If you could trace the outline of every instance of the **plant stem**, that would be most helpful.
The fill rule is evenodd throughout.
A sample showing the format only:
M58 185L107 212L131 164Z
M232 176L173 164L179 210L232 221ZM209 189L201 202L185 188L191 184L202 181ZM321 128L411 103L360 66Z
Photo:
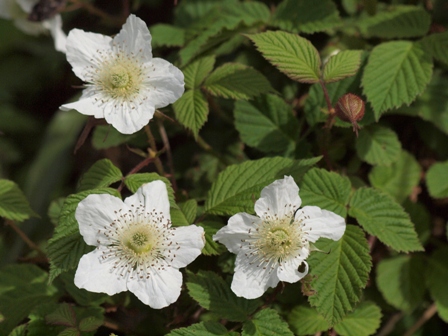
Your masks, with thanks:
M117 17L112 16L91 4L87 2L85 2L81 0L71 0L71 1L76 7L85 9L85 10L91 14L99 17L105 20L106 21L113 23L115 25L122 25L124 21L120 18L115 18Z
M5 224L11 227L21 238L28 246L29 248L34 250L38 252L41 255L45 256L45 254L34 242L30 240L26 234L16 225L14 221L10 220L6 219L8 220L5 220Z
M397 322L403 317L403 313L400 312L392 316L385 325L380 331L377 336L386 336L391 333L394 329Z
M155 140L150 129L149 125L146 125L144 128L146 134L148 138L148 142L151 148L152 152L150 156L150 157L154 159L154 162L157 170L159 174L165 177L165 172L162 164L161 161L158 156L157 157L158 152Z
M165 128L162 121L158 118L157 121L159 128L159 132L165 147L166 151L168 167L169 167L172 186L175 192L177 192L177 185L174 172L174 167L172 157L171 149L168 136L167 135Z
M405 336L411 336L424 324L437 312L437 307L435 303L432 304L432 305L428 307L420 318L404 335Z

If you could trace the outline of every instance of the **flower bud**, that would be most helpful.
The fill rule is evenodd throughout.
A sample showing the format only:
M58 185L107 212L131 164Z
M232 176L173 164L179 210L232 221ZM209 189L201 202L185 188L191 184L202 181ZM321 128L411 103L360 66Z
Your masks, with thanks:
M358 131L361 127L356 123L363 118L365 109L365 103L361 98L354 94L349 93L344 95L340 98L336 104L335 109L336 114L341 120L352 123L353 127L353 130L358 137Z

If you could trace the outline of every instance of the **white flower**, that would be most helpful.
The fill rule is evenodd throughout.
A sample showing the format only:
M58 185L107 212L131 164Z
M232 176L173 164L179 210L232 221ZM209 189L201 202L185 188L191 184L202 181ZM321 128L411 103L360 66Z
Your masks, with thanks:
M156 108L164 107L180 98L184 91L184 77L182 72L170 63L160 58L152 58L151 36L145 23L134 15L130 15L120 32L113 39L107 36L82 31L74 28L69 34L67 42L67 58L73 68L74 73L81 79L87 83L79 101L61 106L63 110L75 109L83 114L105 119L110 124L122 133L127 134L135 133L145 126L153 116Z
M154 308L163 308L176 301L180 294L182 283L182 275L179 269L186 266L199 256L204 245L203 228L194 225L172 228L170 220L170 207L166 187L163 181L154 181L139 188L136 193L123 201L116 197L105 194L91 194L78 204L75 215L79 225L80 232L86 243L98 247L81 258L75 276L75 286L94 292L102 292L111 295L127 290L131 291L144 303Z
M31 35L37 35L50 32L54 40L56 50L65 53L66 51L66 43L67 37L62 29L62 20L60 15L58 14L47 20L40 22L33 22L28 20L28 16L31 12L33 8L38 2L40 0L0 0L0 16L1 18L14 20L14 24L25 33Z
M299 210L302 201L298 195L299 189L291 176L285 176L283 180L277 180L263 189L260 197L255 204L255 211L258 217L245 213L239 213L229 218L228 225L219 230L212 238L225 245L230 252L237 254L235 266L235 272L231 286L235 295L251 299L259 297L270 287L275 287L279 281L296 282L305 276L308 272L308 265L305 260L313 249L312 243L316 242L318 238L322 237L339 240L344 233L346 225L344 219L335 213L321 209L315 206L306 206ZM303 262L305 266L304 272L300 272L298 268Z

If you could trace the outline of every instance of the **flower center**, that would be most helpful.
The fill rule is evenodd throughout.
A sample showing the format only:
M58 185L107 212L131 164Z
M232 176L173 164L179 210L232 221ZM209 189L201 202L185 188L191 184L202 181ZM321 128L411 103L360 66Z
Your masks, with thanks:
M276 228L269 231L268 236L271 239L268 239L267 244L270 245L270 248L276 248L284 246L288 247L291 245L292 241L290 237L289 238L289 234L285 229L281 228Z
M123 66L119 65L118 65L113 69L111 69L110 78L110 82L113 88L124 88L129 85L132 85L130 76L129 75L127 71Z
M132 250L137 254L140 254L148 252L152 249L154 245L150 238L152 238L147 234L149 233L145 232L138 231L133 234L127 242L126 240L125 246Z
M263 221L263 222L259 230L260 237L255 244L262 254L264 255L265 259L275 260L280 262L285 259L294 254L294 252L300 249L302 245L300 239L301 237L301 233L296 224L291 225L289 219L279 219L272 221Z

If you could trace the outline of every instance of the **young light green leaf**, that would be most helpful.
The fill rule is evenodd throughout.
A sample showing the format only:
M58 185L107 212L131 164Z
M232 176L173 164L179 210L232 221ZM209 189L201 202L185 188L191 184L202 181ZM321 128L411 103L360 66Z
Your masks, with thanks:
M14 182L9 180L0 179L0 216L10 220L17 221L23 221L33 216L38 216L31 208L24 194Z
M315 2L311 2L307 0L283 0L276 9L274 16L272 25L293 33L297 33L301 32L310 34L322 31L326 31L340 24L341 21L335 4L330 0L322 0Z
M319 82L321 75L320 67L321 61L319 54L315 47L308 40L297 35L278 31L275 32L269 31L267 32L248 36L255 44L257 48L268 61L292 79L300 82L309 83L315 83Z
M423 247L419 241L413 225L408 215L398 203L387 194L379 190L372 188L360 188L355 192L350 200L349 215L356 218L360 225L370 234L375 236L382 242L398 252L422 251Z
M198 225L204 228L205 236L206 243L202 251L202 254L207 255L219 255L226 251L226 249L223 244L218 243L213 240L213 236L217 231L223 227L223 223L216 221L207 221L200 222Z
M201 271L197 274L189 273L186 284L190 296L200 304L204 308L209 310L222 318L232 321L240 322L246 320L250 314L254 312L261 304L261 300L249 300L238 297L232 292L229 285L220 277L215 273L208 271Z
M376 283L385 300L397 309L410 312L422 302L425 292L425 286L422 285L422 275L425 274L425 262L421 255L406 256L402 255L380 261L377 268Z
M352 225L347 225L344 236L338 241L321 238L316 244L316 248L329 253L312 253L308 260L310 268L310 274L315 277L311 284L316 293L308 298L311 305L316 307L317 312L324 316L324 317L332 327L344 318L346 314L354 309L356 303L360 300L362 293L361 289L366 286L368 279L368 275L372 265L368 244L363 232L360 228Z
M401 144L396 134L392 129L378 125L370 125L370 126L363 128L356 141L356 150L360 159L373 165L383 165L387 166L398 160L401 149Z
M444 31L446 32L432 34L423 38L421 41L424 47L425 51L429 51L435 59L448 65L448 31Z
M334 327L334 329L339 335L344 336L368 336L374 334L380 325L382 316L380 308L373 302L365 301L360 304L353 312L348 314L343 320Z
M426 177L426 182L430 195L435 198L444 198L448 197L448 181L447 177L448 167L448 161L443 162L439 162L432 165L427 172Z
M435 302L438 309L438 314L444 321L448 323L448 292L446 289L446 285L448 282L448 261L447 257L448 253L448 249L445 245L444 247L439 249L429 258L428 265L425 275L427 285L432 298Z
M374 166L368 176L372 186L382 190L394 197L397 202L401 204L412 192L419 183L420 179L421 167L415 158L409 153L403 150L400 153L397 161L388 166Z
M185 87L188 89L198 89L201 85L204 80L207 76L213 69L215 62L215 56L206 56L208 57L203 57L193 62L183 69L185 80Z
M111 147L115 147L127 142L129 140L133 138L138 134L130 134L132 135L123 134L118 131L110 125L100 125L95 127L92 137L92 146L97 150L110 148Z
M186 91L181 98L176 101L173 105L174 110L176 117L179 122L187 128L191 130L196 137L200 130L205 123L207 119L209 111L208 103L203 95L200 90L196 89Z
M347 206L351 190L351 184L349 179L336 173L327 171L323 169L311 168L304 176L301 184L299 193L302 200L302 206L311 205L319 206L319 207L336 213L343 217L346 217L347 211Z
M293 114L291 106L287 104L280 97L273 95L265 95L250 101L236 101L234 112L235 120L235 128L239 131L242 141L248 145L267 153L292 153L295 149L299 126L297 119Z
M373 16L363 17L359 19L358 26L361 32L365 37L396 38L405 38L421 36L425 35L429 29L431 21L431 16L422 7L416 6L393 6L377 13Z
M236 332L230 332L221 324L217 322L213 321L207 321L205 322L197 323L192 325L188 327L176 329L170 332L167 336L210 336L219 335L232 336L236 336L239 334Z
M331 57L328 61L324 66L323 73L323 80L327 83L339 81L345 78L350 77L355 75L359 68L361 63L361 56L363 51L359 50L345 50L347 51L342 51Z
M237 63L226 63L213 71L205 81L203 86L210 94L230 99L250 99L264 93L266 93L274 91L269 82L263 75L253 68Z
M149 28L152 37L151 44L153 48L155 48L163 46L168 47L180 47L184 45L185 41L185 30L179 27L174 26L166 24L156 24Z
M317 162L320 158L307 159L303 160L292 160L278 157L274 157L251 161L247 161L241 164L227 167L224 171L220 173L210 189L205 205L205 211L210 214L225 215L232 215L238 212L243 212L254 213L254 198L258 197L261 190L270 183L277 179L283 178L284 175L292 175L298 181L309 168Z
M103 159L94 163L89 169L81 178L78 187L78 191L82 191L96 188L107 187L113 183L121 180L122 174L120 170L108 159Z
M76 327L77 323L76 319L76 315L73 309L70 305L66 303L61 303L56 310L46 316L45 319L47 323L55 325L60 325L70 327Z
M364 89L364 93L372 105L377 121L382 113L389 109L396 108L404 104L408 105L415 100L418 95L422 93L431 79L433 65L431 55L425 52L421 44L408 41L394 41L380 44L374 48L371 54L362 79L362 85Z
M293 331L298 335L313 335L320 332L330 329L330 327L328 323L322 315L321 315L313 308L302 306L297 306L293 308L288 316L288 321Z
M293 336L293 334L289 328L287 323L281 318L276 310L267 308L256 313L253 318L243 324L242 336L266 336L270 335L287 336Z

